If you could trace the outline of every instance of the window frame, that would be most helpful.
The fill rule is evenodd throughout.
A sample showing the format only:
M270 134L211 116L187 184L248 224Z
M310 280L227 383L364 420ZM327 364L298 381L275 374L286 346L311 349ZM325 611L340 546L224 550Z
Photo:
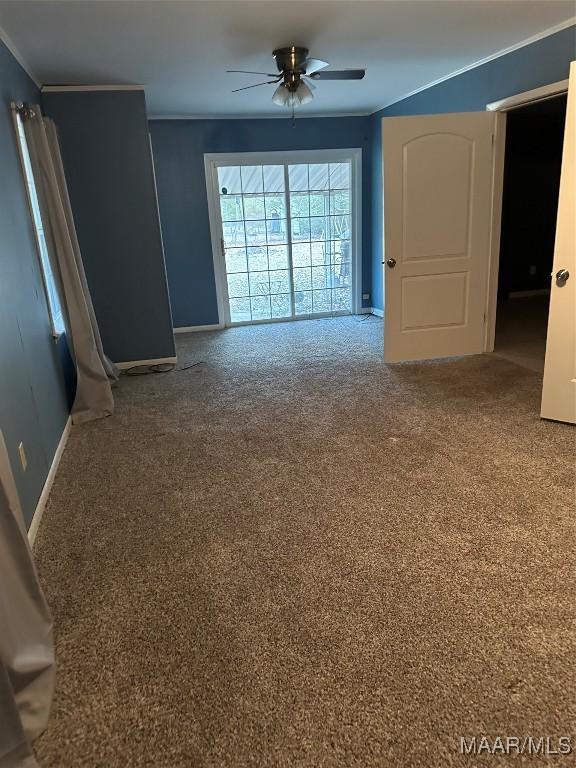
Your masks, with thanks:
M30 168L30 174L27 167L26 156L30 165L30 155L24 129L22 116L17 105L12 103L12 112L16 143L18 148L24 188L27 201L30 224L33 234L34 242L41 274L52 337L56 342L66 331L65 321L57 282L53 272L48 251L48 245L44 232L44 222L40 230L36 220L37 215L41 220L41 211L36 183ZM42 247L42 241L46 250L46 257L43 256ZM58 306L54 306L53 293Z

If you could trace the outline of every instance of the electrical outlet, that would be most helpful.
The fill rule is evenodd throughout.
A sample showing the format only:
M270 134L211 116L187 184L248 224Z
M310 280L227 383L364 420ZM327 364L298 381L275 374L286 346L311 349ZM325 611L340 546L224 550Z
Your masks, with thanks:
M369 300L370 298L370 294L368 293L363 293L362 295L362 299L365 300Z
M529 275L531 276L535 276L537 272L537 269L535 265L531 265L529 268Z
M22 442L19 443L18 449L20 460L22 467L23 471L26 471L27 467L27 459L24 447Z

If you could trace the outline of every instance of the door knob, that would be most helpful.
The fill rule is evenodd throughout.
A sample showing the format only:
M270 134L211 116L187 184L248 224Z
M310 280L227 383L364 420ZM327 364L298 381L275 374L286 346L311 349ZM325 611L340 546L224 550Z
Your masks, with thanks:
M390 268L394 268L396 265L396 261L394 258L390 258L386 260L386 265Z
M560 269L556 274L556 282L559 287L564 286L569 278L570 275L568 270L564 269Z

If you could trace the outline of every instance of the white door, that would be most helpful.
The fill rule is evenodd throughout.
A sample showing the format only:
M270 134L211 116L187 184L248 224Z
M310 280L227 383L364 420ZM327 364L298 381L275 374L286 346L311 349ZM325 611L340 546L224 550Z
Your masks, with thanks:
M494 113L484 112L383 118L383 142L385 221L384 265L385 281L385 361L390 362L482 353L485 348L485 318L491 237Z
M576 147L576 62L571 63L559 198L555 247L552 276L551 292L541 410L541 417L576 424L576 215Z

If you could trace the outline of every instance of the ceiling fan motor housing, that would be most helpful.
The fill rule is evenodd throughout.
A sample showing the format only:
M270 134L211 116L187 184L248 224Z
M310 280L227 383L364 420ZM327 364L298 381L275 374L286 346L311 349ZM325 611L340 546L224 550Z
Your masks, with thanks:
M308 58L309 51L306 47L291 46L274 50L273 54L278 70L283 76L283 85L291 92L295 92L298 88L301 82L301 76L306 72L305 65Z

